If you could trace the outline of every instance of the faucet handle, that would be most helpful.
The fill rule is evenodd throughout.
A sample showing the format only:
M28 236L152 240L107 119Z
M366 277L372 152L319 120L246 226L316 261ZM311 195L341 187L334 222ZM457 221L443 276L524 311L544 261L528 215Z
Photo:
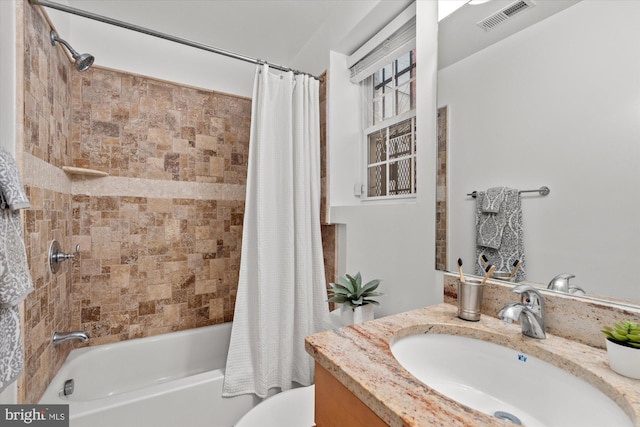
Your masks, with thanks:
M564 274L559 274L554 277L549 283L547 289L568 293L570 289L571 285L569 282L571 278L577 277L573 274L567 273L562 273Z
M538 289L533 286L526 284L516 285L511 291L515 293L521 295L521 303L525 305L532 310L539 314L544 312L544 298L540 293Z
M61 262L70 259L75 259L79 254L80 250L80 246L78 243L75 248L75 253L65 253L61 250L61 246L57 240L52 240L49 251L49 263L51 272L55 274L59 270Z
M516 293L517 294L523 294L532 291L536 293L538 292L536 288L531 285L527 284L521 284L514 287L513 286L512 292Z

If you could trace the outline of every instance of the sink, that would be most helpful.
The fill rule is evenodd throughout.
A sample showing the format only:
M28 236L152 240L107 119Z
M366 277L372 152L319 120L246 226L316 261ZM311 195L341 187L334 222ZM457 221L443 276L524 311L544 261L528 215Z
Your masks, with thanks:
M594 386L562 369L524 353L487 341L456 335L429 333L409 336L395 340L391 346L391 351L398 362L416 378L434 390L464 405L493 416L530 427L603 426L633 426L632 421L614 401Z

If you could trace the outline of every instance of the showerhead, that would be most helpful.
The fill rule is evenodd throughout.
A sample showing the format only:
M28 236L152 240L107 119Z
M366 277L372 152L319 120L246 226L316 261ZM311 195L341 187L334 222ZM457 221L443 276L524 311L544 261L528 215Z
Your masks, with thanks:
M93 55L86 53L80 54L71 47L68 42L58 37L57 33L53 30L51 30L50 35L51 44L55 46L56 42L60 43L66 47L74 60L76 69L81 72L86 70L91 67L95 59Z

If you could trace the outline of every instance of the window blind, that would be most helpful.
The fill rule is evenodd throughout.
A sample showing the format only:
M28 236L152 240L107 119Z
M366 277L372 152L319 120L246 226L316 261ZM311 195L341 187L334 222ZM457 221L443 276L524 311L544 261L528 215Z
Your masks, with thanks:
M416 29L415 4L409 7L399 15L399 16L386 26L368 42L350 56L348 62L350 68L351 80L354 83L358 83L366 78L401 55L415 48L416 44Z

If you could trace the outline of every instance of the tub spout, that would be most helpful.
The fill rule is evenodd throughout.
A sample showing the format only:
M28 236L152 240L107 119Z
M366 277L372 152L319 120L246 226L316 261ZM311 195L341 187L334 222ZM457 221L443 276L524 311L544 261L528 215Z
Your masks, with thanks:
M88 335L83 331L74 331L70 332L54 332L52 339L53 346L72 340L78 340L84 343L88 341L89 339Z

